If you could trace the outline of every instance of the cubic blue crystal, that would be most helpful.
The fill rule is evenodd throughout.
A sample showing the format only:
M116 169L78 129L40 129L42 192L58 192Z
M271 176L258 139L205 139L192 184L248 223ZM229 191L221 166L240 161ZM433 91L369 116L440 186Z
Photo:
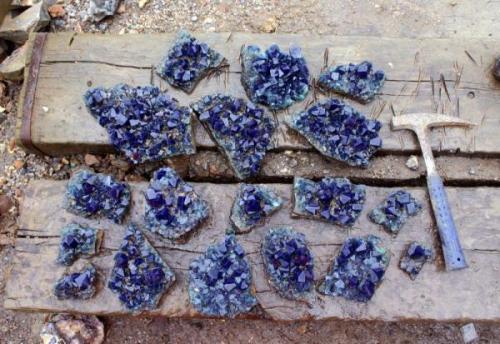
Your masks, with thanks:
M206 253L192 261L189 268L189 295L191 303L197 311L204 315L224 317L224 316L235 317L236 315L250 311L257 303L255 296L251 293L251 288L252 279L250 267L245 257L245 253L242 247L238 244L234 235L226 235L223 241L219 243L208 247Z
M241 80L248 96L253 102L266 105L273 109L283 109L288 107L294 103L304 100L309 91L309 72L306 62L301 53L300 48L291 46L289 54L281 51L277 45L272 45L264 52L257 46L251 45L243 48L240 56L242 67L242 71Z
M362 211L365 200L365 186L353 184L346 178L334 178L326 177L317 183L311 180L299 177L295 177L294 182L294 203L293 214L300 216L324 221L342 226L352 226Z
M74 299L88 299L94 296L96 290L95 286L96 282L96 270L93 265L87 264L84 268L79 271L65 274L56 282L54 289L54 294L59 300Z
M381 283L390 259L390 253L384 248L379 246L380 239L374 236L368 236L365 238L348 238L343 245L326 276L318 288L318 292L331 296L341 296L347 299L362 302L366 302L370 300L374 294L376 289Z
M172 168L161 168L154 173L148 188L144 193L145 199L145 219L146 227L152 232L158 233L164 237L170 239L177 239L191 232L203 222L208 216L209 208L207 203L196 193L191 185L183 181Z
M134 311L151 310L156 308L161 297L170 287L175 282L175 275L157 252L150 244L135 223L128 226L125 236L119 249L114 258L114 266L108 283L108 287L117 294L121 303L128 309Z
M177 100L169 96L166 92L162 92L158 87L150 86L134 87L124 84L120 84L110 89L96 88L88 90L83 97L88 110L107 131L111 142L116 149L124 153L129 160L135 164L151 161L158 161L170 157L186 154L195 154L195 148L191 124L191 109L179 106Z
M423 245L416 242L412 242L406 249L404 253L401 258L399 266L404 271L409 274L410 277L413 281L417 276L426 262L432 259L433 255L432 250L428 248Z
M81 170L73 175L69 181L67 186L63 205L66 210L74 214L88 218L93 217L105 217L112 220L117 223L121 222L129 209L130 201L130 190L128 184L117 182L112 176L103 174L97 174L87 170Z
M314 261L313 256L307 245L303 234L284 227L271 229L266 235L262 247L262 253L267 273L270 278L270 282L275 289L284 297L290 299L300 299L305 297L314 287Z
M267 151L271 145L271 138L275 129L273 118L262 109L242 99L217 94L210 96L205 96L199 101L191 105L192 109L196 112L200 121L207 129L222 151L226 156L236 175L240 180L256 175L260 169L261 163Z
M59 252L57 262L63 265L69 266L70 265L81 256L88 257L95 255L98 248L98 245L102 232L90 227L81 225L74 223L72 223L62 228L61 233L61 241L59 245Z

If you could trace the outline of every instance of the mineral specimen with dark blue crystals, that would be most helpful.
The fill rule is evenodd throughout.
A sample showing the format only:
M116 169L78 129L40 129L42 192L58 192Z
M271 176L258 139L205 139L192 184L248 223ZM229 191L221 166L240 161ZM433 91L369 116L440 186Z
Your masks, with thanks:
M114 258L114 266L108 283L108 287L117 294L122 304L128 309L132 311L152 310L156 308L161 297L172 285L175 280L175 275L158 253L150 244L135 223L128 226L125 236L119 249Z
M290 48L289 53L282 52L277 45L272 45L264 52L258 46L251 45L243 48L241 54L242 73L241 77L242 83L248 96L253 102L263 104L268 106L272 109L283 109L288 107L294 103L304 100L309 91L309 71L305 60L302 55L300 48L293 46Z
M365 200L365 186L353 184L346 178L334 178L326 177L318 182L299 177L294 178L294 205L293 214L314 219L322 220L342 226L352 226L362 211Z
M94 296L96 289L95 285L96 283L96 270L93 265L87 264L82 270L75 272L64 274L56 283L54 289L54 294L59 300L72 299L88 299Z
M110 140L114 147L125 154L128 159L135 164L151 161L158 161L169 157L186 154L195 154L195 148L191 124L191 112L189 108L179 106L177 100L169 96L166 92L162 92L158 87L150 86L134 87L124 84L120 84L110 89L96 88L88 90L84 96L85 103L88 110L108 132Z
M433 255L432 250L416 242L412 242L407 248L404 253L400 261L399 267L408 274L413 281L417 276L426 262L432 259Z
M269 188L257 185L247 184L241 184L232 207L231 215L230 219L236 228L236 233L244 233L249 231L256 226L263 223L264 219L280 208L282 205L282 199L273 191Z
M205 96L199 101L191 105L192 109L198 114L198 118L210 133L228 159L237 177L243 179L256 175L260 169L261 163L267 151L271 145L271 138L275 129L275 124L272 117L263 110L252 103L239 98L217 94L210 96Z
M373 71L372 62L364 61L359 64L353 64L351 63L332 67L320 74L318 81L319 87L327 91L331 91L351 97L361 102L366 103L372 100L383 85L385 78L385 73L381 70Z
M224 57L204 43L199 41L187 32L183 30L179 32L173 45L169 50L167 55L157 68L157 73L170 84L175 87L179 88L188 93L192 92L198 82L208 74L212 70L220 66L224 61Z
M63 228L61 232L61 241L59 245L59 252L57 262L63 265L69 266L70 265L81 256L86 257L90 257L96 253L102 232L91 227L79 225L80 224L72 223Z
M66 210L74 214L86 217L105 217L118 223L122 221L129 208L130 202L130 190L128 184L117 182L112 176L103 174L97 174L87 170L81 170L74 175L68 182L63 205Z
M191 185L183 181L172 168L161 168L155 172L149 186L144 194L146 200L145 211L145 222L148 229L153 232L158 233L164 237L170 239L177 239L189 233L193 230L208 217L209 208L207 203L196 193Z
M367 167L370 158L382 145L382 141L379 135L379 131L381 127L381 123L376 120L367 119L363 115L347 104L337 99L328 99L328 100L316 103L305 110L292 116L288 119L287 124L292 128L304 136L310 143L324 155L331 158L342 161L352 166L356 166Z
M382 225L390 234L398 234L400 230L407 220L409 216L414 216L422 210L422 205L408 192L402 190L398 190L389 194L382 204L370 212L369 217L373 222Z
M381 283L390 259L390 253L384 248L379 246L380 239L374 236L368 236L365 238L348 238L344 243L339 254L335 259L325 278L318 288L318 292L331 296L341 296L347 299L362 302L366 302L370 300L374 294L376 289Z
M305 240L305 236L288 228L275 228L270 230L265 237L262 247L262 253L264 260L266 270L270 278L270 282L283 297L290 299L300 299L305 297L314 287L314 261L313 256L308 247Z
M250 311L257 303L255 296L251 293L251 287L252 279L250 267L245 257L245 253L242 247L238 244L234 235L226 235L222 242L211 246L207 249L206 253L191 262L189 270L189 295L191 303L197 311L204 315L224 317L224 316L235 317L236 315Z

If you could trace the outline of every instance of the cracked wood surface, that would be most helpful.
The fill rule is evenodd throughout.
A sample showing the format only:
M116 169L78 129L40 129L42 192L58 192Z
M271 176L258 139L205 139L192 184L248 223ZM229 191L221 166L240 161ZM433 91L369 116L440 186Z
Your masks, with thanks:
M245 249L252 266L255 290L261 309L249 316L267 316L276 320L321 319L331 318L373 320L474 320L500 321L500 228L500 188L446 188L469 265L469 269L448 273L444 272L439 247L426 193L423 188L409 188L415 197L424 204L424 209L418 216L411 218L395 239L367 219L367 213L393 189L368 186L366 204L354 228L348 231L336 226L313 220L290 218L291 184L268 184L284 198L285 207L267 220L266 224L238 237ZM125 228L106 220L87 220L68 213L60 207L66 181L41 181L32 182L26 190L20 211L18 236L13 267L6 288L5 308L53 312L76 312L98 314L126 314L116 296L104 286L111 269L113 253L119 246ZM383 282L370 302L363 304L313 293L308 305L283 299L267 283L259 251L262 238L269 227L285 224L305 234L315 258L315 275L317 280L324 275L347 235L375 234L382 238L384 246L391 250L391 262ZM185 243L173 243L146 232L148 238L176 273L177 283L162 299L158 309L147 314L174 317L200 317L188 303L186 279L189 262L210 245L220 240L229 224L229 212L238 184L193 183L195 188L212 208L210 219ZM98 256L91 259L101 273L100 289L95 297L87 301L58 301L51 293L53 285L65 268L55 264L60 227L72 221L89 224L104 230L103 248ZM434 262L426 264L417 279L413 281L397 267L402 250L412 240L418 240L433 247L438 257ZM144 200L141 193L147 183L132 183L133 206L127 221L142 222Z

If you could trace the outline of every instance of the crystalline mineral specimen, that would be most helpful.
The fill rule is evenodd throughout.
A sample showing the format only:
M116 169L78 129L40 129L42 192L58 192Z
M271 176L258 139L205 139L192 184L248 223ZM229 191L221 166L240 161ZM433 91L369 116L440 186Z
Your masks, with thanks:
M130 202L130 190L128 184L117 182L112 176L103 174L97 174L87 170L81 170L74 175L68 182L63 205L66 210L74 214L85 217L105 217L118 223L122 221L129 208Z
M95 294L96 270L91 264L88 264L80 271L64 274L56 283L54 290L54 294L59 300L72 299L89 299Z
M145 222L148 229L153 232L158 233L164 237L170 239L177 239L189 233L193 230L208 217L209 208L207 203L196 193L191 185L183 181L172 168L161 168L155 172L148 188L144 194L146 200L145 211Z
M198 82L206 76L210 71L220 66L224 60L223 56L211 48L205 43L199 41L184 30L179 32L173 45L166 56L157 68L157 73L170 84L175 87L179 88L188 93L192 92Z
M242 233L247 232L256 226L263 223L264 219L280 208L282 205L282 199L273 191L269 188L257 185L245 184L241 184L232 207L231 215L230 219L236 228L236 233Z
M371 62L365 61L358 64L349 64L332 67L320 74L318 81L320 88L349 96L361 102L366 103L372 100L383 85L386 76L382 70L374 71Z
M175 280L175 275L158 253L149 243L135 223L128 226L124 239L118 251L114 257L114 266L107 286L118 295L119 299L126 308L132 311L150 310L155 309L162 295L168 290Z
M222 242L208 247L206 253L191 262L189 270L189 293L190 301L196 310L202 314L207 316L234 317L238 314L248 312L256 305L257 301L251 291L252 276L249 264L245 258L245 253L242 247L238 244L234 235L227 235Z
M373 222L381 225L390 233L396 235L400 230L407 220L409 216L414 216L422 210L422 205L418 202L415 199L410 193L402 190L398 190L389 194L382 204L369 213L369 217Z
M370 300L374 294L376 289L382 281L384 275L389 263L390 257L390 253L385 249L379 246L380 239L374 236L368 236L365 238L348 238L344 243L339 254L334 261L324 280L320 285L318 289L319 292L330 296L341 296L347 299L362 302L366 302Z
M210 96L205 96L199 101L191 105L192 109L198 114L198 118L210 133L228 159L237 177L243 179L253 176L258 173L263 159L271 144L271 138L275 128L273 118L262 109L242 99L217 94Z
M365 186L353 184L346 178L335 178L325 177L319 183L300 177L295 177L294 182L294 205L293 214L301 216L325 221L343 226L352 226L362 211L365 200Z
M367 167L370 158L382 145L382 141L379 136L379 132L381 125L380 121L367 119L360 113L342 101L335 99L328 99L328 100L314 104L304 111L296 114L292 116L288 119L287 124L302 135L317 149L324 155L331 158L342 161L352 166L356 166Z
M290 48L289 53L282 52L277 45L271 45L265 52L256 46L251 45L243 48L241 54L242 73L241 77L242 83L248 96L253 102L263 104L268 106L272 109L283 109L297 102L304 100L309 91L309 71L305 60L302 55L300 48L294 46Z
M408 274L413 281L417 276L426 262L432 259L433 254L431 249L424 246L416 242L412 242L407 248L405 252L400 261L399 267Z
M88 110L107 131L111 142L116 149L124 153L129 160L135 164L151 161L158 161L169 157L186 154L195 154L195 148L191 124L191 112L189 108L179 106L177 100L169 96L166 92L162 92L158 87L150 86L134 87L124 84L120 84L110 89L96 88L88 90L83 97Z
M96 254L96 253L102 232L90 227L80 225L75 223L71 223L63 228L61 231L61 241L59 247L59 252L57 262L63 265L69 266L70 265L81 256L85 257L89 257Z
M298 299L302 298L314 288L314 260L312 254L307 246L304 235L287 228L276 228L270 230L265 237L262 247L262 253L264 260L267 273L270 278L270 282L278 291L284 297L290 299Z

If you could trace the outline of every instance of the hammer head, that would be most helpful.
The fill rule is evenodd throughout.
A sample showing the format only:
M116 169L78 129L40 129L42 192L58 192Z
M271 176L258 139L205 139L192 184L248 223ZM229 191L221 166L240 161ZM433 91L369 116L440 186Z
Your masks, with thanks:
M407 129L415 131L419 129L425 129L433 127L450 126L458 126L467 127L474 126L475 124L465 120L455 117L434 113L413 113L408 115L393 116L391 124L393 130Z

